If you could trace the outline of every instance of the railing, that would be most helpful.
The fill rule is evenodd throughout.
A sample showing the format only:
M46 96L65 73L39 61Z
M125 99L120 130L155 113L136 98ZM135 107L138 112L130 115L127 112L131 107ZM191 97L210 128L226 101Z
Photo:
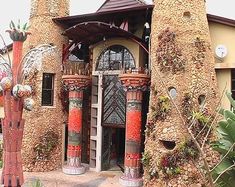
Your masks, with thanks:
M148 68L138 67L140 68L130 69L132 68L128 69L125 69L124 68L123 73L128 74L148 74L146 75L150 74L150 72Z
M78 61L80 62L74 61L66 61L63 65L63 74L66 75L89 75L90 73L90 67L89 63L85 63L84 61Z

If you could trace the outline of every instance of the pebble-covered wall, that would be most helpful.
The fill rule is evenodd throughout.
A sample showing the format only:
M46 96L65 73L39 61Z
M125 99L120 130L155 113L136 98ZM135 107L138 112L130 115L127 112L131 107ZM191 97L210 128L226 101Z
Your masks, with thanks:
M215 114L218 99L215 73L214 68L214 60L212 51L204 0L155 0L155 5L152 18L151 51L152 74L151 79L151 97L150 106L146 128L146 134L145 151L143 155L143 162L145 170L144 178L145 182L145 186L171 187L176 186L180 187L185 186L200 186L206 183L201 171L203 167L199 152L188 133L187 128L191 125L191 129L195 136L202 130L197 138L200 143L202 141ZM210 167L216 159L216 156L210 150L209 145L206 144L204 149L207 154L207 158ZM205 126L205 131L201 129ZM195 124L192 124L193 120Z
M23 143L23 148L22 152L25 171L47 171L56 169L61 167L62 163L62 156L63 152L62 143L63 124L66 119L63 112L60 99L61 77L62 76L61 69L61 63L62 45L67 43L67 41L65 37L61 35L62 31L52 20L52 18L60 16L67 16L69 9L69 0L31 0L30 26L29 31L31 34L25 44L24 49L25 54L30 49L41 44L51 44L57 46L56 53L47 54L43 59L42 70L35 74L29 83L33 86L34 92L33 98L35 102L35 106L32 112L25 111L24 116L26 120ZM42 79L43 73L54 73L54 101L53 106L41 106L42 86Z

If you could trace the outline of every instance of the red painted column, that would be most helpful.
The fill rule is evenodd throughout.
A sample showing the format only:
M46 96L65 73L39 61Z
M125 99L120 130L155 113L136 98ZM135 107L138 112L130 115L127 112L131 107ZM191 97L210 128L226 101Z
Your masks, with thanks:
M2 172L1 183L6 187L20 187L24 182L23 174L21 153L23 134L25 120L22 117L23 110L23 106L24 98L15 98L12 94L12 90L13 86L17 83L17 78L18 70L20 63L22 59L22 53L23 43L26 39L29 33L25 33L24 37L20 36L24 33L16 29L12 30L8 30L13 40L13 57L11 69L12 73L12 77L9 76L8 78L12 78L12 81L8 82L7 90L5 87L3 94L4 106L4 112L5 116L2 121L3 137L3 167Z
M141 157L141 141L142 109L142 104L143 92L147 87L149 83L149 79L148 75L142 74L124 74L119 76L122 83L127 92L126 96L127 100L126 113L126 129L125 152L125 164L124 162L125 170L124 175L119 179L120 183L124 186L134 186L138 187L143 185L143 181L142 177L140 173Z
M72 75L66 75L64 76L63 77L64 83L69 92L69 106L68 127L68 137L67 158L67 163L68 164L63 167L63 172L67 174L69 174L76 175L85 173L85 168L81 163L81 151L82 143L81 145L82 137L82 118L83 90L90 84L89 82L90 78L86 76Z

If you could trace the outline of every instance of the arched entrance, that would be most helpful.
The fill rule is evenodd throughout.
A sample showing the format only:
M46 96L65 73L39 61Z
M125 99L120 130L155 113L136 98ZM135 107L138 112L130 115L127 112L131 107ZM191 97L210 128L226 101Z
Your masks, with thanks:
M135 61L132 54L130 53L128 49L123 46L119 45L112 45L104 50L100 55L96 63L95 71L93 71L92 96L91 128L91 151L90 166L96 166L97 170L108 170L112 168L117 168L122 167L124 162L125 144L126 105L126 96L118 76L124 69L135 69ZM96 156L100 154L100 158L98 161ZM93 149L93 145L98 146ZM101 167L97 167L97 163Z

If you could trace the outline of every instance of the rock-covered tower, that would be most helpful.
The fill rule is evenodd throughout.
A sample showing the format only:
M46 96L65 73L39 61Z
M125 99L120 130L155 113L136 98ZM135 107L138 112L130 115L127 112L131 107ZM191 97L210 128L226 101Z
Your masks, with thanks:
M63 145L62 140L64 116L60 99L61 79L62 75L61 70L61 63L62 47L67 41L65 37L61 35L62 29L52 21L52 18L66 16L69 14L69 0L31 0L31 9L29 22L30 26L29 31L31 35L25 44L24 49L25 53L32 48L42 44L51 44L57 47L57 52L45 55L43 59L41 71L34 74L30 82L34 90L33 98L35 101L35 106L33 111L29 112L25 112L25 118L26 120L23 143L23 155L24 169L27 171L44 171L53 170L61 167L62 163L62 155L63 151L62 146Z
M152 20L151 45L151 59L152 67L150 107L146 132L145 152L143 156L143 162L145 166L145 186L188 186L206 183L200 171L205 166L199 157L199 152L192 140L187 129L188 126L201 145L208 129L213 119L217 105L217 90L214 66L214 60L212 51L204 0L193 0L189 1L175 0L154 0L155 7L153 11ZM203 150L207 153L207 161L213 160L213 153L208 153L209 145L205 145ZM209 167L213 163L209 162Z

